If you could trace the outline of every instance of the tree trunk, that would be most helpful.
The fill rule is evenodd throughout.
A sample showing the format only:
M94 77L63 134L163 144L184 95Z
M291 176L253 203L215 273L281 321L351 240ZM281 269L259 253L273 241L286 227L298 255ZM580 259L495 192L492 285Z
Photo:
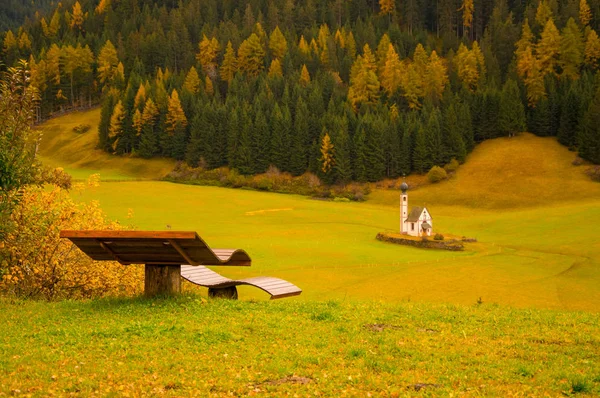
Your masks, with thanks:
M175 295L181 293L181 288L180 265L155 265L145 264L145 294L147 297L151 297L159 295Z

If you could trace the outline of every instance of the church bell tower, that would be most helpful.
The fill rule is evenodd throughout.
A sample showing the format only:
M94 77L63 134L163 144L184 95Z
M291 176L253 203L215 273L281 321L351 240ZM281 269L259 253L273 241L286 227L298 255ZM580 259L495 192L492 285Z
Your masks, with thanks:
M408 225L404 222L408 216L408 197L407 193L408 187L407 183L404 181L400 187L401 191L400 198L400 234L408 234Z

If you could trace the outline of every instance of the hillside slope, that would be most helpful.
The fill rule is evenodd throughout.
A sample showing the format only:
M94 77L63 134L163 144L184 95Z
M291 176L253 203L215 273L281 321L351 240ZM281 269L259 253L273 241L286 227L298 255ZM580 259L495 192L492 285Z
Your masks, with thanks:
M100 117L100 108L91 111L81 112L76 112L49 120L39 126L42 136L39 152L39 157L44 164L54 167L62 167L76 178L84 178L94 173L100 173L102 180L158 179L167 174L175 166L175 161L171 159L145 159L128 156L121 157L110 155L103 151L96 149L98 142L98 125ZM73 128L81 125L89 125L90 129L84 133L75 133Z
M424 204L453 205L491 209L529 207L548 205L560 205L566 202L592 200L600 197L600 184L593 182L584 174L585 166L574 166L572 162L576 155L550 137L543 138L526 133L512 138L501 138L485 141L477 146L453 177L444 182L415 189L411 193L411 201ZM398 200L396 191L378 191L371 195L373 203L396 205ZM422 181L422 177L408 178L408 183Z

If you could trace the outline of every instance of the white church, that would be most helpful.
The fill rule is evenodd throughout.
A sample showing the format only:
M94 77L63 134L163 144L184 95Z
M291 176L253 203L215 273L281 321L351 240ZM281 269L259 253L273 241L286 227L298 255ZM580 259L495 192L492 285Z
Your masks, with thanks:
M420 236L431 236L432 232L432 217L426 207L413 207L409 215L408 210L408 193L407 195L408 186L405 181L400 186L401 191L400 200L400 232L403 234L417 237Z

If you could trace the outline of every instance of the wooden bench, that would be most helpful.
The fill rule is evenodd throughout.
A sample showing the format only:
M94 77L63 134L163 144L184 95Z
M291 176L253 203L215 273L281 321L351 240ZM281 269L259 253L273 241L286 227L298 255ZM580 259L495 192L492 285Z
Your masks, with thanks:
M301 295L302 290L291 283L278 278L268 277L256 277L239 280L231 280L205 267L205 265L234 266L251 266L251 259L245 251L238 249L212 249L194 232L166 231L65 231L60 232L60 237L69 239L87 255L97 261L116 261L124 265L135 264L145 264L145 296L178 294L181 290L181 278L198 285L209 288L209 296L220 297L237 298L237 285L249 285L257 287L270 294L272 299Z

